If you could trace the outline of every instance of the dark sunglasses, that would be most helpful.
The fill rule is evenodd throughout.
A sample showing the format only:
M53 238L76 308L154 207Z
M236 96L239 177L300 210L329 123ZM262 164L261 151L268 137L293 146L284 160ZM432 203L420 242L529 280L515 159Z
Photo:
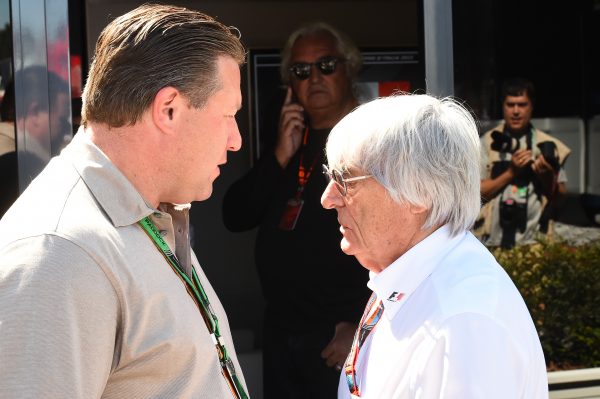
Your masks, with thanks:
M329 75L335 72L338 62L344 62L340 59L332 56L326 56L319 59L312 63L307 63L301 62L293 64L288 70L299 80L304 80L310 77L312 68L312 65L315 65L322 75Z

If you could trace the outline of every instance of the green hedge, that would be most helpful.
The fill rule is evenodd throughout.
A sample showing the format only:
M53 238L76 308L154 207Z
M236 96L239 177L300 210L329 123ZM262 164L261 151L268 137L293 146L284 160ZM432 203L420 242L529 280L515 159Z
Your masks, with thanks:
M537 244L517 247L509 250L491 249L496 258L511 277L523 296L538 330L549 370L600 367L600 241L575 247L563 243L541 242Z

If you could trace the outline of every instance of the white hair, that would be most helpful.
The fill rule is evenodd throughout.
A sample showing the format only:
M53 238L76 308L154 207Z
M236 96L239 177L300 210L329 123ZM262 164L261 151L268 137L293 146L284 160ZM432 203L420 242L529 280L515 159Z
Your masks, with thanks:
M357 108L345 117L334 127L329 136L326 149L329 167L344 172L353 169L372 175L382 185L396 202L424 206L428 209L428 216L422 228L425 229L448 223L453 235L470 228L478 215L480 207L480 143L475 121L467 110L451 98L438 99L428 95L415 95L407 94L376 99Z

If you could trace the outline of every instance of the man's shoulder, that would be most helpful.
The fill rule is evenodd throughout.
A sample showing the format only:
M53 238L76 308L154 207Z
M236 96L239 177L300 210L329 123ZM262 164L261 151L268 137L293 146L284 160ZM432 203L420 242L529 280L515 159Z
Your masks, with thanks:
M493 127L485 131L481 136L482 138L487 137L491 137L492 132L496 131L503 132L504 128L504 122L500 122Z
M566 158L570 155L571 149L559 139L539 129L534 126L535 140L538 143L544 142L548 142L548 141L552 142L556 145L560 161L561 159L561 164L565 162Z
M492 137L492 133L496 131L501 132L504 130L504 124L505 123L501 122L481 135L480 139L482 151L482 161L488 169L487 174L489 174L491 166L493 163L499 160L498 152L492 150L491 146L493 141Z
M454 299L445 301L441 305L446 308L448 314L467 312L474 312L487 313L507 290L514 293L514 285L508 276L487 248L476 238L470 233L444 257L443 263L434 277L438 282L438 287L445 291L442 297Z
M0 221L0 268L5 272L25 272L56 273L64 278L74 280L97 273L104 276L110 275L115 263L115 246L109 243L123 243L122 234L114 226L84 181L71 163L59 156L53 159L17 200Z
M99 222L106 219L88 188L71 165L58 157L53 159L31 183L6 213L0 222L0 247L12 241L48 234L55 234L66 237L77 237L82 227L90 229L97 229L101 227Z
M533 130L535 135L538 142L548 141L552 141L556 143L563 143L559 139L542 130L537 128L538 127L533 126Z
M504 130L504 122L501 122L492 128L486 131L481 135L480 139L485 149L489 151L491 150L492 137L492 133L496 131L499 132L503 132Z
M0 240L0 268L4 274L15 270L19 270L32 272L44 265L48 266L47 273L51 270L53 274L68 275L79 275L89 269L83 265L90 265L95 263L93 257L78 241L60 233L52 232L47 232L39 234L24 234L8 239L4 236Z

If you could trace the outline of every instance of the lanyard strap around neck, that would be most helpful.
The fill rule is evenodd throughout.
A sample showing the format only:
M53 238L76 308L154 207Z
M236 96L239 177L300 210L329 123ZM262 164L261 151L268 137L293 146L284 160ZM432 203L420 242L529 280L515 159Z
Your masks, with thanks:
M241 399L248 399L248 396L237 376L234 365L222 341L217 317L212 308L193 265L191 266L192 272L191 279L184 271L175 255L164 240L156 227L149 217L144 217L139 223L143 230L151 239L173 270L183 281L187 291L197 305L208 330L214 342L222 369L222 373L236 398Z
M300 155L299 165L298 170L298 189L297 196L299 197L301 194L311 175L319 157L316 156L308 170L304 167L304 155L305 155L309 130L308 127L306 127L303 139Z
M356 378L356 365L360 350L366 339L380 319L384 309L382 301L377 299L376 293L373 293L366 307L355 335L351 349L344 366L344 371L349 390L351 394L360 397L360 392Z

